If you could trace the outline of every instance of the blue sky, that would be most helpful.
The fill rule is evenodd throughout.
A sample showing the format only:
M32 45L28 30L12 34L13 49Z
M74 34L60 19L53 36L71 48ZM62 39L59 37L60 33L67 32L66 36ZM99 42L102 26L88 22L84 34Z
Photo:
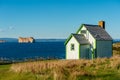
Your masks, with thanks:
M104 20L106 23L106 30L112 37L113 38L119 38L120 40L120 0L0 0L0 37L5 37L18 38L19 36L26 37L33 36L31 37L40 38L59 38L61 39L66 38L72 33L76 32L80 25L84 23L89 24L98 24L99 19L100 20Z

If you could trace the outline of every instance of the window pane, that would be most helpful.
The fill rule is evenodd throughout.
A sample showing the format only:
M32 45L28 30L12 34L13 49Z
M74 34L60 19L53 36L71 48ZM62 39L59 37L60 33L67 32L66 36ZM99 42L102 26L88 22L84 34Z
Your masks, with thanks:
M83 34L86 34L86 30L81 30L82 35Z
M74 50L74 44L71 44L71 50Z

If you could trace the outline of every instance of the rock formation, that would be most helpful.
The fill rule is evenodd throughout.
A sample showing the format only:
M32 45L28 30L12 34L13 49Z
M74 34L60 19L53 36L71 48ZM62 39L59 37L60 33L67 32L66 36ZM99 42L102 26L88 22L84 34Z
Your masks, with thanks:
M31 43L35 42L35 39L32 37L25 38L21 37L19 37L18 42L21 43Z
M0 44L1 43L7 42L4 40L0 40Z

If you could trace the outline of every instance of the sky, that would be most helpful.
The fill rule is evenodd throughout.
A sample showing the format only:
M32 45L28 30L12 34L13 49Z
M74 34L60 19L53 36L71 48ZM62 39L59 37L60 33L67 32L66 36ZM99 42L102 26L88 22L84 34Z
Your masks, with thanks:
M81 24L98 24L98 21L102 20L106 21L105 22L106 31L110 34L113 39L120 39L120 0L0 0L0 38L17 38L21 36L22 37L31 37L31 36L35 38L46 39L56 38L57 39L66 39L71 33L75 33L79 28Z

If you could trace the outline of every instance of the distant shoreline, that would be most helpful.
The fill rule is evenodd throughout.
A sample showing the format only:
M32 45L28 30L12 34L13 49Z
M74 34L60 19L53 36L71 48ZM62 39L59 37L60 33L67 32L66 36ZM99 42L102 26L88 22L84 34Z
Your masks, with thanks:
M65 41L67 39L35 39L35 42L56 42L61 41ZM18 42L18 39L16 38L0 38L0 40L3 40L7 42Z

